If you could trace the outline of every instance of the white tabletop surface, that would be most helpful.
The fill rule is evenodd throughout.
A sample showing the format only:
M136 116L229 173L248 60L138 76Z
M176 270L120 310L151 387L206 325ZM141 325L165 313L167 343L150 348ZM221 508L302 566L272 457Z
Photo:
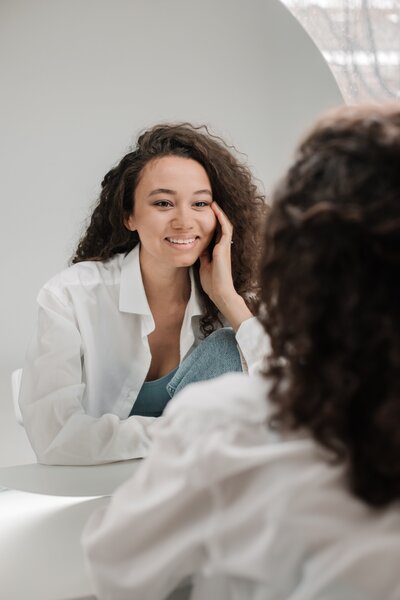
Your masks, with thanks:
M0 494L0 597L9 600L96 600L92 584L86 568L80 540L84 526L92 512L100 507L106 506L114 489L131 475L140 464L140 460L89 467L51 467L35 464L0 468L0 485L4 487ZM168 596L169 600L189 600L190 586L184 586ZM6 490L6 486L16 488Z
M84 526L93 510L109 503L109 497L117 487L130 477L140 464L140 459L103 465L89 466L51 466L31 464L0 468L0 526L0 597L9 600L95 600L92 585L85 567L80 540Z
M96 600L90 578L86 569L80 540L84 526L93 511L107 505L114 490L134 473L140 464L140 459L102 465L90 466L50 466L31 464L0 468L0 597L9 600ZM168 600L188 600L190 593L190 585L184 585L169 595Z
M87 499L67 497L63 498L8 490L0 493L0 597L9 600L86 600L94 598L93 588L85 566L80 540L83 528L90 515L95 509L108 503L111 498L105 497Z
M4 488L34 493L61 496L67 496L82 497L111 495L115 489L130 477L140 465L141 459L92 466L51 466L36 464L30 464L6 467L0 468L0 488Z

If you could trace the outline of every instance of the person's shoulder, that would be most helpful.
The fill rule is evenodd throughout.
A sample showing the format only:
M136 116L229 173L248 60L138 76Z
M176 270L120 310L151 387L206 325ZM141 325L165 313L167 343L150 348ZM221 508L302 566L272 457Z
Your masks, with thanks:
M124 254L117 254L105 261L84 261L73 264L55 275L43 285L42 290L51 292L57 294L76 286L83 287L90 287L97 284L114 284L119 282L122 262Z
M266 422L270 409L268 402L268 396L269 382L261 375L250 376L243 373L228 373L217 378L189 385L174 397L167 407L165 414L166 418L180 423L180 427L188 423L198 423L201 427L214 426L228 422L252 425Z

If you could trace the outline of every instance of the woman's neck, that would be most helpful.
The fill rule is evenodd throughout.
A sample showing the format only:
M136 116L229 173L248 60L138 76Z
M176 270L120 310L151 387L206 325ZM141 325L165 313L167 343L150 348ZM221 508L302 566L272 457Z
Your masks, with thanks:
M165 265L157 264L150 264L145 260L140 259L141 272L145 291L150 307L161 304L167 306L187 304L191 291L191 286L189 272L189 268L184 267L176 268L165 268Z

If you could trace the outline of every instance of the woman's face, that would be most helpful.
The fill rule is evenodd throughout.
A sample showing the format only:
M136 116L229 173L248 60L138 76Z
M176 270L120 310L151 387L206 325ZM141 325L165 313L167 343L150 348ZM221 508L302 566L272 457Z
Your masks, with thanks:
M201 254L208 246L213 236L216 226L216 218L211 206L213 198L210 181L204 168L196 160L175 156L166 156L154 159L147 163L142 172L134 194L133 211L125 223L131 231L137 231L141 242L141 261L146 263L176 267L187 267L193 265Z

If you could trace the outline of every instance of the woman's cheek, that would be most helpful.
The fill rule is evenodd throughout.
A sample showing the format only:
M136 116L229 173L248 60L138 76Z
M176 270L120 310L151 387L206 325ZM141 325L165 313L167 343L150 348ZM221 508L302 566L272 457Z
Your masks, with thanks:
M210 213L208 214L209 226L209 230L212 238L217 226L217 218L213 210L210 207Z

